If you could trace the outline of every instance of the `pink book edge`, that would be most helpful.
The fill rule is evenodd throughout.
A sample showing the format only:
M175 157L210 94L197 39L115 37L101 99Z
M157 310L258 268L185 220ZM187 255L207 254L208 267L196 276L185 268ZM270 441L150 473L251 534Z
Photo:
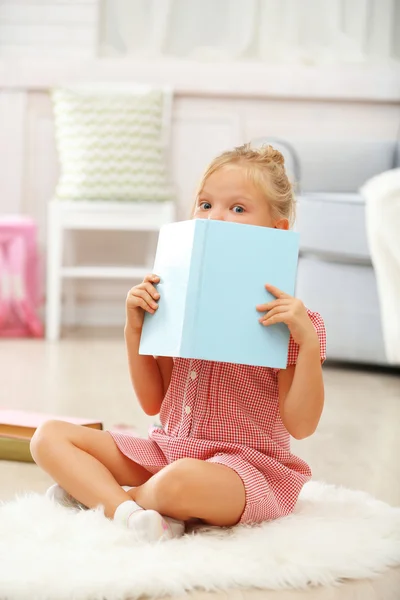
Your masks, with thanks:
M42 413L20 410L0 409L0 425L4 425L36 428L46 421L51 420L60 420L79 425L86 425L92 423L101 423L101 419L89 419L73 417L69 417L57 415L53 415Z

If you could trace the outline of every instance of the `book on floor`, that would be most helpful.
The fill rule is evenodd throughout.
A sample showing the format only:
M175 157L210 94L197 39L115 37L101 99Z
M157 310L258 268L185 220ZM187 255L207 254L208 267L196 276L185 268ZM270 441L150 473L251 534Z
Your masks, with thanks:
M30 445L31 437L24 437L0 435L0 460L27 462L34 462L30 452Z
M146 312L140 343L140 354L161 356L180 357L280 368L286 368L289 339L289 331L286 325L281 323L267 327L261 325L258 320L261 315L255 306L275 299L265 288L265 284L270 283L290 295L294 295L298 256L299 238L296 232L214 220L196 219L163 226L160 231L154 268L154 273L160 276L160 282L157 287L160 294L159 307L154 316Z
M0 408L0 435L23 437L28 439L32 437L35 431L40 425L49 420L60 420L69 422L75 424L101 430L104 427L100 421L88 419L78 418L67 416L58 416L42 413L19 410L3 409Z

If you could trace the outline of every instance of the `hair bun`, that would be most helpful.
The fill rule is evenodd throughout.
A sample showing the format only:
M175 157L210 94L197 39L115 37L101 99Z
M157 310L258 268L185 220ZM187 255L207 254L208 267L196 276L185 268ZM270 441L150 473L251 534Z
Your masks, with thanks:
M268 145L269 146L263 146L260 150L260 154L262 154L263 159L264 159L268 162L270 162L278 164L283 166L285 161L284 158L283 154L272 146Z

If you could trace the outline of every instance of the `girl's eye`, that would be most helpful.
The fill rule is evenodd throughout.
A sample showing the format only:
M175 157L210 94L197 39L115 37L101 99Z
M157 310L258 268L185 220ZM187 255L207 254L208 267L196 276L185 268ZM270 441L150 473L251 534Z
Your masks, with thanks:
M244 212L244 208L241 206L235 206L234 208L233 206L233 211L238 214L240 214Z
M207 210L211 209L211 204L208 202L201 202L200 204L200 208L203 210Z

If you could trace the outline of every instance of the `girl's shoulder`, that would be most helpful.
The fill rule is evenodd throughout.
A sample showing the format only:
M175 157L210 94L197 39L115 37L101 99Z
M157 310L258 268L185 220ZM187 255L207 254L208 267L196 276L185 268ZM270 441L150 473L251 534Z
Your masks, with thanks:
M319 336L325 336L326 339L325 326L324 321L320 313L312 311L306 307L307 313L315 328Z
M326 358L326 333L324 321L322 317L318 312L312 311L307 308L307 313L316 331L319 340L320 348L320 354L321 362L324 362ZM291 335L289 340L288 361L288 366L296 364L298 356L299 350L299 346L293 340Z

